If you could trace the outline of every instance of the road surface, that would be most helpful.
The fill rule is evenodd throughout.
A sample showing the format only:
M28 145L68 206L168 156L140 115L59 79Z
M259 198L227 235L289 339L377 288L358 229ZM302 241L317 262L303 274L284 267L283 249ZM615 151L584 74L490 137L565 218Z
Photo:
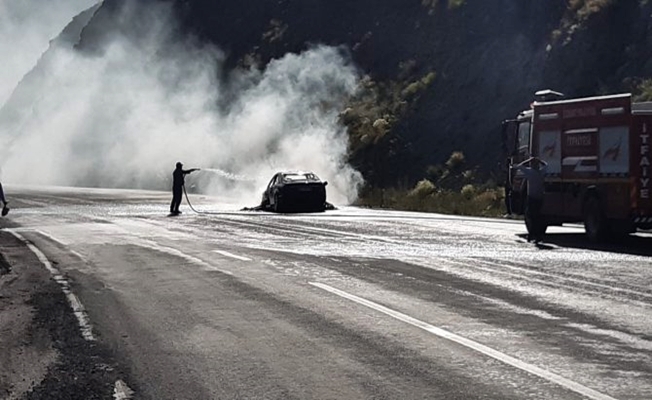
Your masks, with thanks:
M282 215L237 211L241 206L206 197L190 196L195 208L212 214L194 214L185 205L183 216L168 218L169 193L90 189L15 187L8 190L13 208L9 217L1 220L5 242L8 234L34 245L32 250L41 253L75 301L84 306L78 310L79 335L108 350L122 382L140 399L652 399L652 236L640 234L617 246L596 248L586 242L579 227L552 228L545 242L538 246L525 242L523 223L515 221L345 208L318 214Z

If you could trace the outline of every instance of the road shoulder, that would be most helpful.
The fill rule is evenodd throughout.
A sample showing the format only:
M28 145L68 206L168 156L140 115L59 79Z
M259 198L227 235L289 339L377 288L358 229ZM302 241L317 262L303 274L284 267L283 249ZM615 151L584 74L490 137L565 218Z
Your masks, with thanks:
M112 356L99 341L88 341L83 338L78 322L61 288L34 254L19 240L7 232L0 232L0 397L10 399L42 399L49 398L84 399L112 399L115 385L118 378L117 366Z

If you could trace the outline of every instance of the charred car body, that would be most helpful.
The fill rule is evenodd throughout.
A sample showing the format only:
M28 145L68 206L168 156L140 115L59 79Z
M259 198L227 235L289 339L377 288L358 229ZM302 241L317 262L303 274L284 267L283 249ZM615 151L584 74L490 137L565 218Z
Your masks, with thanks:
M326 188L327 182L323 181L314 174L310 172L277 172L270 181L262 196L261 208L270 211L287 213L290 212L323 212L328 206L326 199Z

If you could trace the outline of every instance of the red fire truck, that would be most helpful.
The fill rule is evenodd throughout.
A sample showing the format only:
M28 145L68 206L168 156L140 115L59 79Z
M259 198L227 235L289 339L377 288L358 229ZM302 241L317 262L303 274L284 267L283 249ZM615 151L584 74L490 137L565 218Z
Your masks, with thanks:
M629 234L638 229L652 229L652 200L650 190L652 186L652 103L633 103L631 93L587 98L563 99L563 94L546 90L536 93L536 99L529 110L521 112L515 120L504 121L505 145L508 151L509 175L507 185L512 194L508 197L513 213L526 215L526 181L520 172L510 168L534 155L548 163L545 173L545 192L540 215L535 222L526 216L526 225L529 233L536 235L544 233L548 226L582 221L590 240L599 241Z

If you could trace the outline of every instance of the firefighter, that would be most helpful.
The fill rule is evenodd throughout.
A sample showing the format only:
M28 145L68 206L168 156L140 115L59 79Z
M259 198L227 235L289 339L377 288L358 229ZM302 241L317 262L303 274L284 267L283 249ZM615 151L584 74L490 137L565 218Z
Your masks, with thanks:
M0 182L0 200L2 203L2 209L1 214L2 216L6 216L8 214L9 210L8 205L7 207L8 202L5 197L2 185Z
M544 189L544 177L548 164L544 161L536 157L531 157L515 166L514 169L522 171L527 182L527 200L525 213L525 217L531 221L539 221L543 201ZM541 237L528 234L528 242L533 241L537 244L541 239ZM525 165L529 163L529 167Z
M200 169L196 168L185 170L184 171L182 162L176 162L176 168L173 173L173 189L172 187L173 196L172 201L170 207L170 213L173 215L177 215L181 213L179 209L180 204L182 199L183 189L185 182L185 175L189 174Z

